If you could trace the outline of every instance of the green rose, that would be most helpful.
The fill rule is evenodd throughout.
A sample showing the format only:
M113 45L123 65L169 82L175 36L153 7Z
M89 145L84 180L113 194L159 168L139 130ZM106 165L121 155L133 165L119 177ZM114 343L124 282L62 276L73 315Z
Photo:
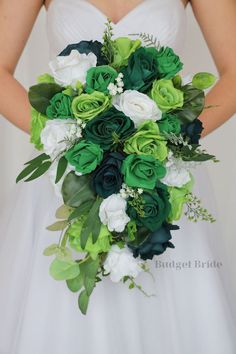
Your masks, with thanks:
M151 96L152 98L156 103L162 112L167 112L183 106L184 102L184 93L178 89L175 88L173 84L172 80L168 80L163 79L154 81L151 92Z
M179 56L177 56L171 48L167 47L162 47L158 52L158 67L159 75L161 78L168 79L173 78L183 67L183 65L180 60Z
M115 145L117 139L117 142L125 140L128 137L133 134L135 130L133 121L122 112L113 107L111 108L97 117L88 122L84 130L84 135L86 139L100 145L105 151L109 150L113 146Z
M99 91L108 94L109 92L107 88L110 83L114 83L117 76L118 75L115 69L107 65L102 65L104 66L92 67L87 71L86 80L86 89L85 89L87 93L91 93L94 91Z
M185 204L187 200L187 196L192 190L194 182L193 177L192 177L191 181L186 184L180 188L174 187L168 187L169 195L169 199L171 206L171 211L168 218L168 221L172 223L172 222L180 219L182 215L183 211L184 204Z
M47 107L46 114L49 119L56 119L54 118L61 119L72 118L73 116L71 106L72 102L72 98L71 97L60 92L60 93L55 94L50 101L50 105Z
M152 156L156 159L161 161L165 160L168 154L167 142L159 133L159 129L157 124L151 120L147 120L139 127L136 133L127 140L124 145L124 150L127 154L148 155Z
M142 209L143 213L142 216L133 205L128 201L127 213L131 219L135 221L138 226L143 226L152 231L156 231L163 223L167 218L169 214L170 210L169 195L166 186L161 183L158 183L154 190L150 191L144 191L141 196L143 200Z
M117 68L118 67L125 66L128 64L128 60L131 54L137 50L141 45L142 44L140 40L139 39L133 40L130 39L126 37L119 37L113 41L114 56L113 59L112 66Z
M172 134L178 135L181 131L181 125L180 121L176 115L167 113L164 113L161 120L157 121L157 123L161 133L165 133L169 134L174 133Z
M124 76L123 80L125 89L135 90L146 93L152 85L153 81L158 78L158 71L157 52L156 48L148 47L150 48L144 47L140 47L131 55L128 61L128 66L120 69Z
M87 142L83 140L84 141L81 141L77 144L71 149L66 152L65 156L69 163L73 166L74 166L76 171L81 173L83 174L87 174L96 169L97 165L99 165L103 158L103 151L100 147L99 145L91 143L92 142Z
M101 92L95 91L90 94L82 94L74 98L72 102L72 110L74 114L75 117L85 121L90 120L95 117L102 112L110 107L111 103L111 98L103 93Z
M138 187L146 189L154 189L157 181L164 177L166 173L165 167L157 160L153 156L139 155L132 154L127 157L123 162L121 169L121 171L123 174L125 183L130 187Z
M47 119L47 117L37 111L32 107L31 110L30 130L30 142L34 144L36 149L41 150L42 150L43 146L43 145L41 142L41 132L45 126Z
M99 235L97 240L94 244L92 240L92 235L90 234L84 249L82 249L81 245L80 236L83 224L86 219L85 215L71 225L66 232L66 233L69 237L70 246L78 252L85 252L89 253L92 258L96 259L98 254L100 253L104 253L108 252L111 246L110 244L111 234L105 225L101 225L101 227Z

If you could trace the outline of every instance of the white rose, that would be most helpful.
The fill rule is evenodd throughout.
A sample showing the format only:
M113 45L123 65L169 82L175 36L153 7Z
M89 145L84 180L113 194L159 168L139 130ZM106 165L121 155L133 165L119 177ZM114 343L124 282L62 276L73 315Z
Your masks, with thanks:
M191 180L191 175L189 169L190 169L190 165L182 160L181 158L176 158L171 154L170 154L167 161L165 166L167 171L165 176L161 181L168 186L177 187L179 188L183 186Z
M136 278L142 270L141 265L144 263L138 258L134 258L132 253L127 246L121 249L117 245L113 245L110 250L106 259L104 263L104 268L107 273L110 273L110 277L113 282L119 282L124 276L128 276Z
M130 220L130 219L126 213L127 202L120 195L114 194L108 197L109 198L104 199L100 206L99 215L100 219L103 224L108 226L109 231L113 231L120 232L124 231L126 225Z
M44 147L44 152L48 155L53 159L59 155L59 154L67 149L68 145L68 141L63 141L65 138L70 139L74 138L78 138L82 136L81 128L77 126L74 122L74 120L68 119L65 120L57 119L47 121L45 126L41 133L41 141Z
M113 98L113 104L115 108L123 112L124 114L132 119L136 127L138 126L146 120L154 120L152 121L160 120L162 116L162 113L153 100L146 95L135 90L126 90L123 94L118 95Z
M57 56L54 60L50 61L49 66L52 72L53 77L57 83L63 86L72 85L74 88L78 79L84 85L86 81L86 75L89 68L96 66L97 62L97 58L94 53L84 54L79 53L77 50L72 50L69 56Z

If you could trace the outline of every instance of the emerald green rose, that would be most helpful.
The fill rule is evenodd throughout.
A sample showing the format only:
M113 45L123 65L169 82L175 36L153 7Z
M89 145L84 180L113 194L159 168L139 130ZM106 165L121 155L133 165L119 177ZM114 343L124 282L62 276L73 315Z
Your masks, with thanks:
M69 163L73 166L74 166L76 171L81 173L83 174L87 174L91 172L96 169L97 166L99 165L103 158L103 151L100 147L99 145L89 142L84 141L86 140L82 140L71 149L66 152L65 156Z
M174 109L182 107L184 103L184 93L178 89L175 88L173 84L172 80L168 80L163 79L154 81L151 92L151 96L152 98L156 103L162 112L167 112Z
M116 70L111 67L107 65L102 65L104 66L92 67L87 71L86 82L86 89L85 89L87 93L91 93L95 91L99 91L107 94L109 93L108 88L107 88L110 83L114 83L117 76L118 75Z
M180 60L179 56L177 56L171 48L167 47L162 47L158 52L158 69L160 78L162 78L169 79L174 77L183 67L183 65Z
M161 133L165 133L169 134L172 133L176 135L178 135L181 131L181 124L179 119L176 115L167 113L164 113L161 120L157 121L157 123Z
M71 118L74 116L73 115L71 107L72 101L72 97L71 97L61 92L56 94L52 97L50 101L50 105L47 107L46 114L49 119L56 119L54 118L61 119Z
M128 60L131 54L137 50L141 45L142 44L140 40L139 39L133 40L130 39L126 37L119 37L113 41L113 45L114 53L113 61L111 65L114 67L126 66L128 64Z
M124 150L127 154L148 155L152 156L156 159L161 161L165 160L168 154L167 142L159 133L159 129L157 124L151 120L147 120L139 127L136 133L127 140L124 145Z
M166 169L161 163L160 161L156 160L153 156L139 155L132 154L125 158L122 164L121 171L123 174L125 183L130 187L138 187L146 189L154 189L156 185L157 181L164 177L166 173Z
M109 108L111 104L111 98L103 93L98 91L95 91L90 94L85 93L78 96L73 99L72 104L72 110L75 117L86 121L90 120L95 117L102 112Z
M169 195L166 186L161 183L158 183L154 190L150 191L144 191L141 196L143 200L142 210L143 210L142 216L133 205L128 201L127 213L130 218L135 221L138 226L145 226L148 230L155 231L159 229L168 216L170 211Z
M183 211L184 204L185 204L187 200L187 196L192 190L194 182L193 177L192 177L190 182L189 182L180 188L174 187L168 187L169 196L169 200L171 205L171 211L168 217L168 221L172 223L172 222L180 219L182 215Z
M108 252L111 246L110 244L111 234L105 225L101 225L101 227L99 235L97 240L94 244L92 240L92 235L90 234L84 249L82 249L80 235L82 230L83 224L86 219L85 215L71 225L68 229L66 233L69 237L70 246L78 252L85 252L89 253L92 258L96 259L98 254L104 252L104 253Z

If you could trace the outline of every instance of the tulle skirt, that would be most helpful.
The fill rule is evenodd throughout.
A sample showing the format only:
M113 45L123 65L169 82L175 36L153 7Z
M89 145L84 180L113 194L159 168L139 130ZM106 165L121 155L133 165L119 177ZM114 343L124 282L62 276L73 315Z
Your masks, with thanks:
M232 293L228 279L229 269L222 241L224 236L220 229L220 219L214 225L203 222L194 224L184 218L178 223L182 229L173 233L173 241L176 249L169 249L150 264L151 271L155 279L155 283L146 272L137 278L137 282L142 285L145 291L156 296L146 297L136 289L129 290L125 284L114 284L107 278L102 282L98 283L91 298L87 315L83 316L78 310L77 295L70 292L67 288L65 282L57 282L51 278L48 271L51 259L43 256L43 248L58 241L59 233L47 231L45 227L54 222L54 211L63 203L56 195L47 175L33 182L17 184L1 217L0 233L0 354L151 354L236 354L236 348L234 311L235 305L232 299ZM200 196L211 211L215 212L210 183L205 169L200 166L196 172L197 185L194 193Z

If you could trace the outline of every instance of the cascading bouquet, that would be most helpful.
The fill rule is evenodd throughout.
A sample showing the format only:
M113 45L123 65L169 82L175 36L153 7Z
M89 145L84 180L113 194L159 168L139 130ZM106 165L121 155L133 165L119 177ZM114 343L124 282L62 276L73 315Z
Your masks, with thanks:
M84 41L69 45L49 65L53 75L46 74L39 76L37 84L29 88L29 98L32 108L31 131L31 142L43 153L25 164L25 168L17 178L17 182L21 180L30 181L39 177L48 171L54 179L64 203L56 212L57 222L47 228L53 231L61 231L59 242L48 247L44 252L45 256L55 255L50 267L50 273L55 280L65 280L69 289L74 292L79 292L79 307L82 313L86 313L90 295L98 282L108 274L113 282L128 282L130 288L143 289L134 280L141 271L148 271L147 261L163 253L168 248L173 248L171 231L180 228L172 223L184 214L192 221L204 220L215 221L210 213L201 206L201 201L192 193L193 183L192 166L208 160L216 161L215 157L206 153L200 146L199 141L203 127L198 117L205 107L205 90L215 83L215 77L208 73L198 73L188 83L184 83L179 74L183 66L179 58L170 47L161 47L154 37L141 32L138 39L123 37L114 39L110 21L107 21L102 43L95 41Z

